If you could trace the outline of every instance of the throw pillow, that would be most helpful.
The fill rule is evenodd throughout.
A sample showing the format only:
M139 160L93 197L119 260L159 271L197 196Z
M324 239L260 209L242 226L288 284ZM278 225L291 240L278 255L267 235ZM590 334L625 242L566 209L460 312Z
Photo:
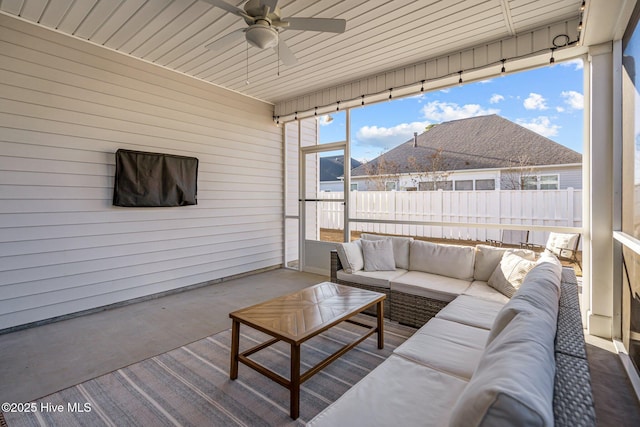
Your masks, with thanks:
M527 274L536 264L534 261L530 261L510 252L505 252L500 262L492 274L488 281L488 285L494 288L508 297L511 298L522 283Z
M372 234L366 233L361 233L361 239L366 240L374 240L391 239L392 242L396 268L401 269L409 269L409 263L410 243L414 239L410 237L389 236Z
M361 240L364 259L364 271L384 271L395 270L395 262L392 242L389 238L382 240Z
M534 261L536 258L536 254L532 250L513 248L514 249L500 248L481 244L476 246L476 251L474 269L474 280L487 282L493 272L500 262L505 252L509 252L514 253L528 260Z
M349 274L353 274L355 272L363 269L364 265L364 261L360 239L352 242L338 244L336 250L337 248L338 255L344 271Z

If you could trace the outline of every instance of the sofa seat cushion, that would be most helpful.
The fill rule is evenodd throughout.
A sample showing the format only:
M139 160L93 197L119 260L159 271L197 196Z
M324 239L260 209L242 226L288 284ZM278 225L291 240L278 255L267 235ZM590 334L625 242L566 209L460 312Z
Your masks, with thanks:
M398 425L443 426L448 424L452 407L468 382L454 376L438 371L396 355L390 357L309 422L306 426L389 426Z
M488 300L494 301L502 303L506 303L509 301L509 297L506 296L494 288L488 285L487 281L481 281L477 280L472 282L468 289L462 294Z
M347 273L343 270L338 270L336 274L338 279L359 284L373 286L388 289L390 288L390 281L404 275L408 271L400 269L389 271L377 271L373 272L357 271L351 274Z
M450 303L437 314L436 318L453 321L467 325L490 330L494 321L504 304L496 301L492 301L466 295L461 295Z
M365 233L361 233L361 239L366 240L377 240L390 239L392 243L395 263L396 268L401 269L409 269L409 254L410 242L414 239L410 237L388 236Z
M445 372L467 380L471 378L481 357L489 333L487 330L436 318L432 319L393 352L394 353L437 370Z
M416 295L445 302L451 301L464 292L469 286L471 282L455 278L416 271L410 271L395 279L391 280L391 289L400 292L412 295Z
M446 276L463 280L470 282L473 281L475 253L475 248L470 246L463 246L439 244L423 241L413 240L410 245L409 264L409 271L418 271Z

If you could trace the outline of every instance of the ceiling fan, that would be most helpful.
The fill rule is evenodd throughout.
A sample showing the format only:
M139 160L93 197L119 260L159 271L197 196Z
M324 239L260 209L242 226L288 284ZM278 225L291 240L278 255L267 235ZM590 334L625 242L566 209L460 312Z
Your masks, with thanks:
M279 36L280 29L341 33L345 32L346 24L345 19L313 18L292 17L282 18L278 4L278 0L249 0L244 6L244 10L230 4L222 0L204 0L211 4L243 18L247 24L247 28L239 29L227 34L205 46L209 50L222 50L238 41L243 34L249 44L261 49L274 48L284 65L293 65L298 62L293 53Z

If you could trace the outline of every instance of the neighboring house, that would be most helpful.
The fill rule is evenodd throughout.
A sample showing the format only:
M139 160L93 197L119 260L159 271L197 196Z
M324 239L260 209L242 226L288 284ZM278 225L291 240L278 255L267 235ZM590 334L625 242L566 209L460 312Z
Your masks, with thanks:
M344 184L342 178L344 174L344 156L329 156L320 158L320 191L344 191ZM351 161L351 169L359 167L362 163L352 158Z
M520 189L524 190L582 188L582 155L532 131L497 115L489 115L445 122L431 127L423 133L374 159L352 170L351 175L351 185L359 190L403 190L412 191L447 190L497 190Z

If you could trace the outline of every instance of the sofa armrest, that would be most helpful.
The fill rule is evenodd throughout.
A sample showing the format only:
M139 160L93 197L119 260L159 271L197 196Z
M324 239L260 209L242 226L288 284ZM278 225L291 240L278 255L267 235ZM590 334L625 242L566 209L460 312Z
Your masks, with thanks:
M337 278L337 271L343 269L341 262L338 255L337 250L333 249L335 250L331 250L330 257L331 255L330 275L331 281L336 282Z

